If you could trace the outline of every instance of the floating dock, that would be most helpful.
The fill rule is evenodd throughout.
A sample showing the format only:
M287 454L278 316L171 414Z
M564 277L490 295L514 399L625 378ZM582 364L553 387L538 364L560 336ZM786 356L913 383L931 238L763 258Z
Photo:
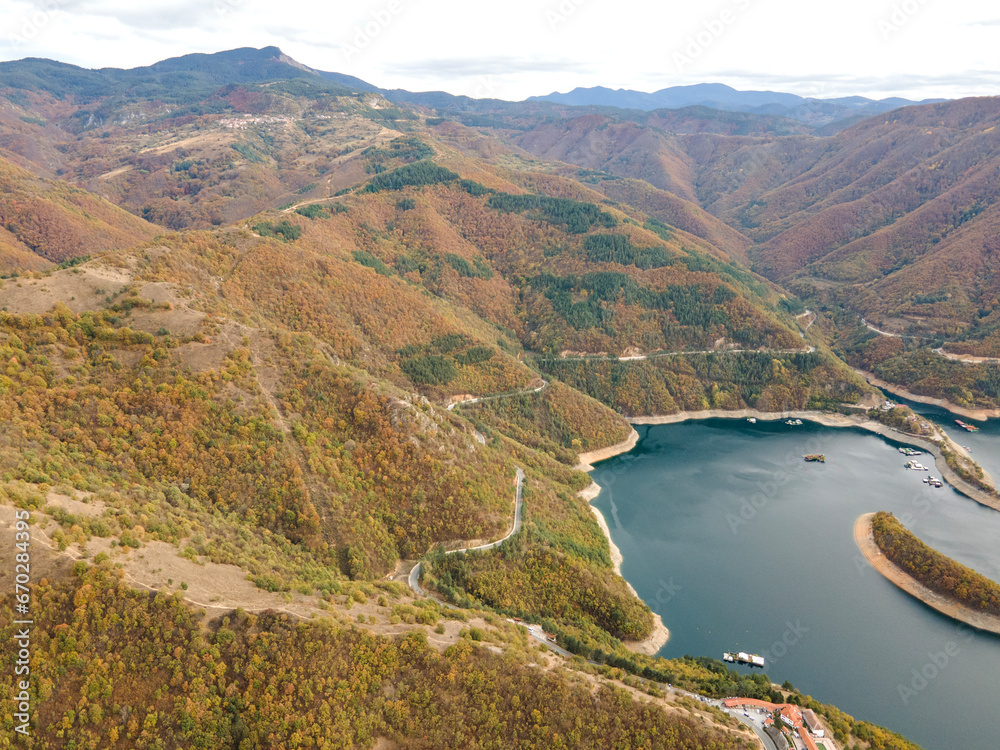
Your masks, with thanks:
M723 662L742 664L753 667L763 668L765 665L765 661L763 657L755 654L751 654L744 652L727 652L723 654Z

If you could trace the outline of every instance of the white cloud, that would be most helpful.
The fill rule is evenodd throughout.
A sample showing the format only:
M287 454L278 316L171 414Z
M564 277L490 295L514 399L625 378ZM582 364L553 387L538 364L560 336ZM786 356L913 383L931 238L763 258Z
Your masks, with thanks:
M483 89L484 78L492 95L513 99L586 85L652 90L671 85L718 81L742 88L775 88L812 96L873 95L918 98L1000 93L1000 27L993 4L974 0L955 0L948 4L923 0L843 0L836 5L776 0L717 0L712 5L641 2L637 0L510 0L500 5L441 0L372 0L320 4L305 0L197 0L6 0L0 23L0 58L47 57L90 67L131 67L190 52L212 52L236 47L275 45L309 67L351 74L387 88L439 89L467 95ZM362 35L365 43L344 54ZM679 65L678 54L691 59Z

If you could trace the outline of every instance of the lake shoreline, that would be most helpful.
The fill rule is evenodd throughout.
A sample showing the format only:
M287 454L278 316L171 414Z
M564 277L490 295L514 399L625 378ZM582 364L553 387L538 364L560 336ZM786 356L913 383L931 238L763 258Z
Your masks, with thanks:
M637 443L639 438L639 433L632 427L630 436L625 441L608 447L578 454L578 462L575 468L582 471L589 472L594 469L593 464L616 456L631 451Z
M904 433L864 417L824 412L797 410L778 412L763 412L752 409L736 410L708 410L693 412L679 412L674 414L628 418L631 425L655 426L715 418L736 419L757 419L763 421L777 421L791 419L803 419L829 427L857 427L901 443L919 446L932 454L943 479L959 493L986 507L1000 511L1000 497L989 494L967 483L949 467L939 447L929 439ZM624 580L632 594L641 600L634 588L621 574L622 554L612 538L609 527L601 511L590 503L600 494L601 486L593 483L577 494L587 501L609 545L615 573ZM634 428L631 436L625 441L605 448L580 454L577 469L590 472L594 470L593 464L627 453L635 448L640 436ZM654 629L649 638L640 642L627 642L626 646L635 652L654 655L668 642L670 634L659 615L654 613ZM953 449L961 449L944 435Z
M971 409L959 406L945 399L924 396L913 393L900 386L883 381L872 373L855 368L855 372L862 376L872 385L900 397L919 403L940 407L955 415L978 421L985 421L990 418L1000 418L1000 409Z
M910 595L939 612L974 628L1000 635L1000 617L975 611L951 599L932 591L911 576L886 557L874 540L872 525L873 513L861 515L856 521L854 532L856 544L868 562L889 581Z
M622 553L613 540L606 520L600 510L589 503L599 495L602 489L596 482L592 482L588 487L578 493L579 497L587 501L610 547L610 553L615 573L622 579L633 596L642 601L635 589L624 577L621 572L621 565L623 561ZM623 641L624 645L631 650L640 653L651 656L655 656L669 640L670 633L663 623L660 615L654 612L653 616L654 620L653 630L649 637L641 641ZM639 435L633 430L636 441Z
M628 418L633 425L659 425L680 423L686 421L714 418L739 419L753 418L764 421L774 421L790 419L803 419L830 427L857 427L898 442L921 447L935 457L936 466L943 479L958 492L980 504L1000 512L1000 497L973 486L960 477L947 463L938 445L928 438L905 433L864 417L814 411L761 412L753 409L732 410L709 410L693 412L680 412L670 415ZM948 436L944 435L952 451L967 455L963 449L952 441Z

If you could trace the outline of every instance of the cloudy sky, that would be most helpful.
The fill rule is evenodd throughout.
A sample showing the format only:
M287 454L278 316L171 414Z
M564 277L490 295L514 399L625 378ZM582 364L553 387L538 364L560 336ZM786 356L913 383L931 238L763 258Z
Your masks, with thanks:
M191 52L212 52L237 47L274 45L312 68L348 73L384 87L512 99L594 85L645 90L701 82L724 82L739 88L765 88L821 97L861 94L866 96L951 97L1000 94L1000 7L978 0L840 0L836 3L795 0L719 0L703 3L638 0L506 0L502 4L451 0L282 0L0 0L0 60L46 57L87 67L132 67Z

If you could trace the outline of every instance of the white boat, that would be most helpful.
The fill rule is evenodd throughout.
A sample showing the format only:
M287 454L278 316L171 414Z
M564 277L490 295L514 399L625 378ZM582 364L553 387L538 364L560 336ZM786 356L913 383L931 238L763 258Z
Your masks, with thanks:
M752 424L756 424L757 423L757 419L752 417L747 419L747 421Z
M765 664L764 657L755 654L751 654L744 652L735 653L727 652L723 654L723 661L730 663L742 664L747 666L764 668Z

